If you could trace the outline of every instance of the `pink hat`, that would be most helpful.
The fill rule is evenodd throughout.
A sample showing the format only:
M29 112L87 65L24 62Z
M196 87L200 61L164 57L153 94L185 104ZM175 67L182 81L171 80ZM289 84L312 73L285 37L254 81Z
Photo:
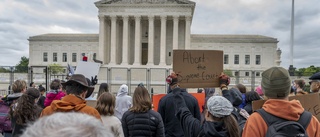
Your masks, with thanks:
M263 91L262 90L261 85L259 85L255 90L260 96L264 95Z

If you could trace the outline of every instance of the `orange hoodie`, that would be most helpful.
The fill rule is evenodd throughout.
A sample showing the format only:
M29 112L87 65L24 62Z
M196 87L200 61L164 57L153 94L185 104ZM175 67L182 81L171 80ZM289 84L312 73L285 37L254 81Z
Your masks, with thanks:
M301 114L303 113L304 109L298 100L292 100L292 101L273 99L269 99L264 103L263 108L265 111L281 118L293 121L298 121L300 117ZM266 123L262 117L256 112L250 116L245 125L243 132L242 137L264 137L266 133L268 127ZM309 137L320 137L320 126L319 122L315 116L312 116L312 118L306 130Z
M94 108L86 105L86 101L74 95L66 95L60 100L55 100L51 103L52 104L44 109L43 110L40 117L48 115L50 115L55 112L68 112L73 111L85 113L89 115L91 115L101 120L101 118L99 112Z

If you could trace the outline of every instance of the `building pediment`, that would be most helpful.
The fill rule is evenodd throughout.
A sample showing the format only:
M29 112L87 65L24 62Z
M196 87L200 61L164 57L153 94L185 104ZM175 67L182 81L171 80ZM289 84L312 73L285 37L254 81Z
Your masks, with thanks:
M188 0L101 0L95 3L96 4L140 4L144 3L151 4L192 4L196 3Z

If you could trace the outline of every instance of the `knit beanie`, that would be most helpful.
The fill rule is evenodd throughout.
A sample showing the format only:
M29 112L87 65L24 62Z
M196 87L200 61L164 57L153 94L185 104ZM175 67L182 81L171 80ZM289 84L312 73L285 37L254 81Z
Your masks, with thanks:
M291 82L289 74L287 70L281 67L271 67L263 72L262 75L262 79L261 83L262 89L265 95L265 96L273 98L283 98L288 96L290 92L291 84Z
M215 117L221 118L222 117L230 115L233 110L233 107L229 100L228 101L225 97L219 96L213 96L209 98L207 102L207 106L209 113L213 115Z

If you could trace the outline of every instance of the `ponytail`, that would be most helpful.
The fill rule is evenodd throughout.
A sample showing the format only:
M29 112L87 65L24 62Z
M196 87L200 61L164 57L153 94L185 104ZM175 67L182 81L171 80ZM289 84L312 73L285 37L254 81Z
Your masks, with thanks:
M227 131L230 137L240 137L240 133L237 121L235 119L232 115L230 115L223 117L222 120Z

